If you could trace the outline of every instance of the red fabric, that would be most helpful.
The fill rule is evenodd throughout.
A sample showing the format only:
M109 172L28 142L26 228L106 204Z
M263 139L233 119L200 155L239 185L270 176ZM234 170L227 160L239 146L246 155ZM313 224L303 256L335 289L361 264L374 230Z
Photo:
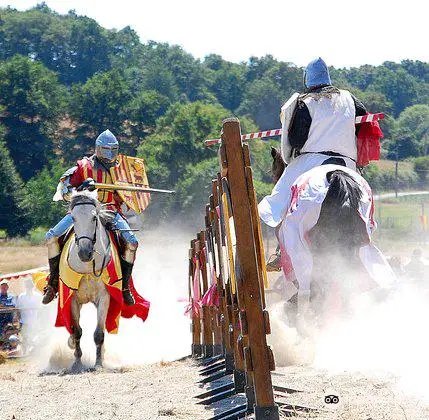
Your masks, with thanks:
M110 278L109 283L106 287L110 295L110 302L105 324L106 329L109 333L117 330L119 326L119 317L129 318L136 316L144 321L147 319L151 303L138 294L134 286L132 277L130 280L129 286L135 300L135 304L131 306L124 305L122 293L121 289L114 284L120 280L116 270L114 258L111 258L107 266L107 270ZM72 333L71 299L73 291L66 286L60 279L58 287L62 289L63 296L62 303L58 297L57 317L55 327L65 327L70 334ZM111 242L116 250L116 246L111 233L109 233L111 237Z
M377 120L361 124L357 140L358 157L357 158L357 166L366 166L372 161L380 159L380 139L384 137Z
M122 308L121 316L125 318L130 318L136 316L140 318L144 321L147 319L150 307L150 302L146 300L140 295L137 292L135 288L133 283L133 279L131 277L129 284L130 290L134 297L135 301L135 305L129 306L123 305Z
M212 284L204 295L201 300L201 304L203 305L212 306L219 306L219 296L216 284Z

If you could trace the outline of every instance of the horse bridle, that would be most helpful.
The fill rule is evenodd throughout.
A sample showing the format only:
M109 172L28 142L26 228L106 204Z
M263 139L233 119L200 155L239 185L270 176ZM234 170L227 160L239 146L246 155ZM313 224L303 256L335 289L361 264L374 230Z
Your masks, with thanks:
M96 222L94 234L93 238L86 236L82 236L78 237L75 233L75 242L78 247L79 245L79 241L82 239L88 239L92 242L93 246L96 242L97 236L98 221L98 217L96 217ZM86 202L82 203L78 203L74 204L71 210L73 210L74 207L82 205L91 205L95 207L97 207L95 203L89 202Z
M93 238L91 238L87 236L82 236L78 237L75 232L75 242L78 247L79 247L79 241L82 239L88 239L93 243L91 244L95 245L97 239L98 217L96 217L96 221L94 234ZM97 275L95 268L95 259L92 260L93 266L93 273L95 277L99 278L103 272L106 261L106 258L107 254L103 255L103 260L99 274ZM90 202L86 202L82 203L78 203L74 204L71 210L75 207L81 205L91 205L95 207L97 207L98 206L94 203ZM110 244L110 242L108 247L109 249Z

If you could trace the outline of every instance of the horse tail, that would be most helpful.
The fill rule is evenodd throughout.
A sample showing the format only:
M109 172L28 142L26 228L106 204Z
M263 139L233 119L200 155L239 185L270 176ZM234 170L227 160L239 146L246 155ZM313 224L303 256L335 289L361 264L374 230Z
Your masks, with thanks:
M327 178L329 182L329 186L321 208L319 219L313 233L316 243L323 247L338 246L347 252L363 244L367 240L366 226L359 213L359 207L362 196L362 191L360 186L356 180L349 174L341 170L335 170L327 174Z
M360 186L352 176L341 170L336 170L327 174L327 178L329 182L329 186L327 192L324 202L325 203L341 210L346 208L352 210L359 211L359 204L362 198L362 192Z

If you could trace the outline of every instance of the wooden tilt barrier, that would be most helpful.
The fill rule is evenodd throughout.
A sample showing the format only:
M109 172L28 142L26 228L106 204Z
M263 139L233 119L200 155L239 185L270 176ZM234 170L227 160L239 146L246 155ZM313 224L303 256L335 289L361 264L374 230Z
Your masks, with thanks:
M223 122L219 155L220 169L216 179L212 180L212 192L205 210L205 230L198 233L197 238L191 242L189 272L189 297L193 304L192 329L193 334L192 353L194 357L212 358L217 356L217 364L223 370L211 378L214 380L233 373L233 385L229 388L222 386L223 396L244 393L247 401L243 410L228 410L224 417L218 415L212 418L242 418L247 413L253 412L256 420L279 420L279 407L275 404L271 373L275 369L273 353L267 344L266 335L270 333L269 315L265 308L264 286L267 280L265 265L263 244L250 163L249 147L242 143L239 120L233 117ZM205 303L199 311L198 290L207 298L209 290L218 296ZM210 365L201 372L210 372ZM214 394L207 392L204 397ZM212 284L207 283L210 277ZM211 401L216 401L214 396Z

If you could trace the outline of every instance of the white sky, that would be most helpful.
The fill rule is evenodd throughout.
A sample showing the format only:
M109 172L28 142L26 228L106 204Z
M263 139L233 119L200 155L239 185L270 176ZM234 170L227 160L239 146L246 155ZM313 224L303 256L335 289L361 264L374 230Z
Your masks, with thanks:
M429 0L410 0L406 1L388 0L359 1L337 0L213 0L45 0L49 7L63 14L71 9L93 18L104 27L120 29L128 24L138 33L142 41L152 40L180 45L196 57L201 58L210 53L220 54L225 59L236 62L245 61L252 55L259 56L270 54L282 61L289 61L302 66L320 55L330 66L347 67L369 64L377 65L387 60L398 62L403 59L411 59L429 62ZM0 0L0 6L8 5L21 10L34 6L38 0Z

